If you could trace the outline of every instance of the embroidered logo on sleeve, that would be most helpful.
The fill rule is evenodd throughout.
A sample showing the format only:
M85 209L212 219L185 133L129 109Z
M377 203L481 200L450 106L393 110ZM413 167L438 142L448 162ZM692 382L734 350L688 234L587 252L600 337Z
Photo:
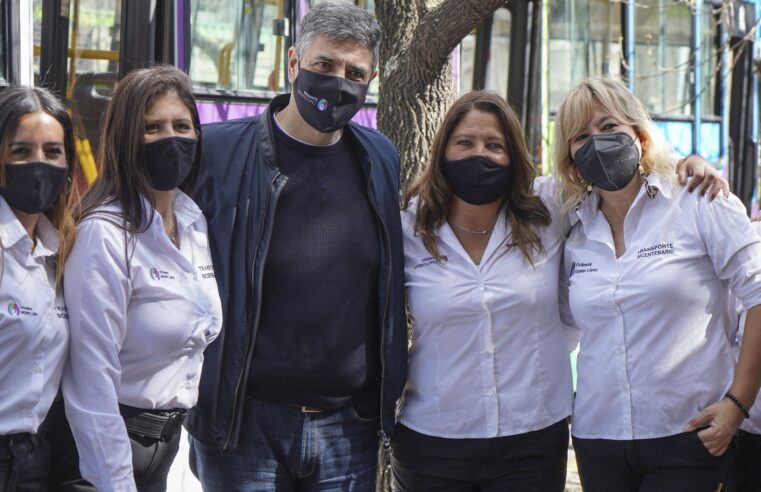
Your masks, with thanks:
M598 271L599 269L593 266L592 262L572 262L571 267L569 274L569 278L575 275L587 273L593 273Z
M421 259L419 263L414 266L415 270L437 264L443 265L448 262L448 257L446 256L442 256L440 260L438 260L432 256L429 256Z
M669 243L660 243L644 248L639 249L637 253L637 259L647 258L649 257L663 255L675 255L675 249L673 243L667 242Z

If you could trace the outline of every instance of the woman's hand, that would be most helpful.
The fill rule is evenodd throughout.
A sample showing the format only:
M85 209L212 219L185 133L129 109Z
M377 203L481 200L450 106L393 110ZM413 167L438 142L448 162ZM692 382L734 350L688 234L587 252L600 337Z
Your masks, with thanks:
M707 407L696 416L689 421L683 431L690 432L703 427L697 434L710 454L714 456L722 456L727 449L744 418L743 414L734 402L727 399L723 399Z
M710 200L715 199L722 191L727 198L730 190L728 182L722 177L718 173L705 159L698 155L691 155L678 161L676 165L676 172L680 184L684 186L688 186L688 191L692 192L695 188L700 187L700 195L703 196L710 190ZM688 185L688 177L692 177L691 178Z

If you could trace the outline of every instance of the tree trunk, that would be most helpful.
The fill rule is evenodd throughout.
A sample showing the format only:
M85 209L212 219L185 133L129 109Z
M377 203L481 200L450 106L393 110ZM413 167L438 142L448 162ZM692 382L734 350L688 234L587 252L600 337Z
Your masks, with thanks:
M403 190L427 163L431 143L446 111L454 100L455 92L451 53L475 25L507 2L502 0L376 0L376 14L383 31L380 55L380 89L377 121L379 130L388 136L398 148L401 159L401 184Z
M376 15L383 31L380 53L380 89L377 119L378 129L392 140L399 151L401 159L401 185L403 190L416 177L427 161L433 137L455 96L454 80L451 54L464 37L481 21L505 4L507 0L376 0ZM379 492L391 492L391 481L389 464L381 451L379 463L377 488Z

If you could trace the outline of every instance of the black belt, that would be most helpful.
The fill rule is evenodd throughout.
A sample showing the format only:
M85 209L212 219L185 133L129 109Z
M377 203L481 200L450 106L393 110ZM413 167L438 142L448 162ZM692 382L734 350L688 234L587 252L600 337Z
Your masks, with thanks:
M0 435L0 447L9 447L13 445L14 441L29 440L31 433L26 432L17 433L4 435Z
M139 409L120 404L120 412L124 419L126 428L129 433L142 437L152 438L163 441L168 441L180 430L186 414L186 409L162 410L151 410Z

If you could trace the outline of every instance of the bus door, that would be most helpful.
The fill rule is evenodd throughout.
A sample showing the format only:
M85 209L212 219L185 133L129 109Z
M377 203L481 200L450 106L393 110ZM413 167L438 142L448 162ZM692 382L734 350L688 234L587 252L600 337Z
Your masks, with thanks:
M101 127L101 119L117 81L130 70L157 62L173 63L176 55L174 42L175 0L135 1L113 0L33 0L34 40L34 63L36 84L52 89L65 99L71 111L78 133L77 152L87 186L97 176L94 156L97 152Z

